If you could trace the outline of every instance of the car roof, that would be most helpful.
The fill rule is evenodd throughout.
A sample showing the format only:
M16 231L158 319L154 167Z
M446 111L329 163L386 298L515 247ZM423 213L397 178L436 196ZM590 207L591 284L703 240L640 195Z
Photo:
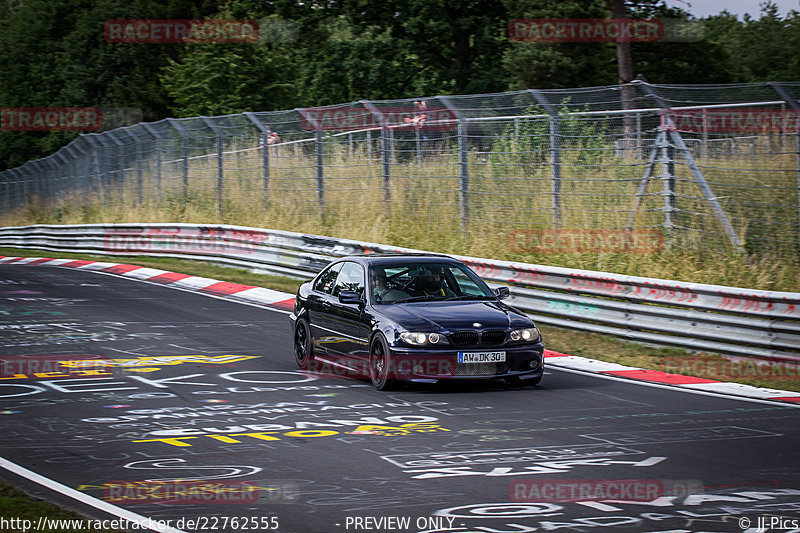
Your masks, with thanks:
M416 262L444 262L461 263L458 260L447 255L427 253L371 253L363 255L342 257L336 261L352 261L367 265L389 263L396 263L398 259L412 259Z

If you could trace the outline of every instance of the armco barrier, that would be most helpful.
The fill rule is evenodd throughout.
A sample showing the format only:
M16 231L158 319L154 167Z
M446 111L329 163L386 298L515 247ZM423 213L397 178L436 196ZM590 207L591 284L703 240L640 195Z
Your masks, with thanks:
M524 310L538 322L576 329L610 334L635 341L751 357L800 360L800 293L765 291L655 279L548 266L455 256L465 262L488 282L511 286L511 303ZM309 279L334 258L376 252L420 252L416 250L371 243L283 231L223 225L161 224L92 224L88 225L39 225L0 228L0 246L112 255L155 255L205 260L265 272Z

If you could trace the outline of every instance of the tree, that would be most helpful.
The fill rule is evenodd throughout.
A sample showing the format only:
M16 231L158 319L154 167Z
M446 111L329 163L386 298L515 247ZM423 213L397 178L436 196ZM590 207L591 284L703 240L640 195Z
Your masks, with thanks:
M707 41L725 52L728 58L736 58L736 61L729 61L725 73L728 80L748 82L761 81L794 81L800 78L800 57L796 52L800 47L800 11L791 11L782 19L774 2L767 2L761 5L761 17L756 20L746 14L742 22L726 11L704 19L707 35Z
M219 10L218 0L171 0L164 2L153 0L26 0L0 3L0 72L0 101L4 107L112 107L141 109L144 120L159 120L169 113L171 101L159 82L158 73L170 57L177 58L182 54L184 44L118 44L106 42L103 35L103 23L110 19L149 19L202 18ZM17 132L1 131L0 136L0 169L17 166L28 160L49 154L73 139L77 134L61 132Z
M436 92L473 93L494 92L504 90L507 86L500 58L508 43L506 28L508 20L507 12L501 0L388 0L381 2L371 2L364 0L341 0L347 20L359 29L378 28L374 35L384 35L390 38L396 57L405 55L414 61L402 61L403 77L412 80L406 85L436 87ZM408 92L397 96L408 96Z
M185 55L180 61L171 61L159 78L167 93L176 103L175 110L180 117L229 114L247 111L263 111L292 108L297 104L294 69L289 55L279 48L261 44L225 44L204 43L189 45Z

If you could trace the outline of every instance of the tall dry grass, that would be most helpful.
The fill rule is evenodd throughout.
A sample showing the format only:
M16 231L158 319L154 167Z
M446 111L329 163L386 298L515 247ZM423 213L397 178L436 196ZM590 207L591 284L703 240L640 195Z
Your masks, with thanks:
M552 229L553 215L550 168L545 154L526 151L509 144L500 154L473 152L469 154L469 213L463 226L458 159L453 147L443 143L424 152L419 162L407 144L394 154L389 189L384 188L380 155L374 147L367 153L362 142L354 151L347 143L325 145L323 200L318 195L314 153L287 146L270 147L270 179L265 189L259 148L244 149L253 146L247 141L226 148L222 197L218 197L216 160L213 156L191 159L187 191L177 162L163 166L161 187L157 187L152 160L145 166L141 203L136 173L129 168L124 178L109 175L103 191L67 191L48 203L32 197L25 207L0 215L1 225L106 223L121 222L181 222L205 224L232 224L294 231L375 242L441 252L670 279L771 290L799 291L800 285L796 230L770 238L770 228L786 228L786 220L796 219L796 179L794 155L777 150L770 157L710 158L698 161L738 233L745 241L744 251L731 247L685 163L677 163L675 188L681 212L673 216L676 224L691 228L664 235L666 245L655 253L542 253L513 246L508 236L516 230ZM644 164L642 159L623 159L607 149L596 149L595 157L586 158L587 150L565 148L562 154L562 229L625 229ZM633 228L661 228L664 221L663 181L650 179ZM759 168L786 169L765 174Z

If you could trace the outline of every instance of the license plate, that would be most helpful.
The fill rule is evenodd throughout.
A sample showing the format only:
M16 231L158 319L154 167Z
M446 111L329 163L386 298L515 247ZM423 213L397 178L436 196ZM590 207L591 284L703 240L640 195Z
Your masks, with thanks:
M496 352L458 352L458 363L489 363L506 362L506 352L502 351Z

